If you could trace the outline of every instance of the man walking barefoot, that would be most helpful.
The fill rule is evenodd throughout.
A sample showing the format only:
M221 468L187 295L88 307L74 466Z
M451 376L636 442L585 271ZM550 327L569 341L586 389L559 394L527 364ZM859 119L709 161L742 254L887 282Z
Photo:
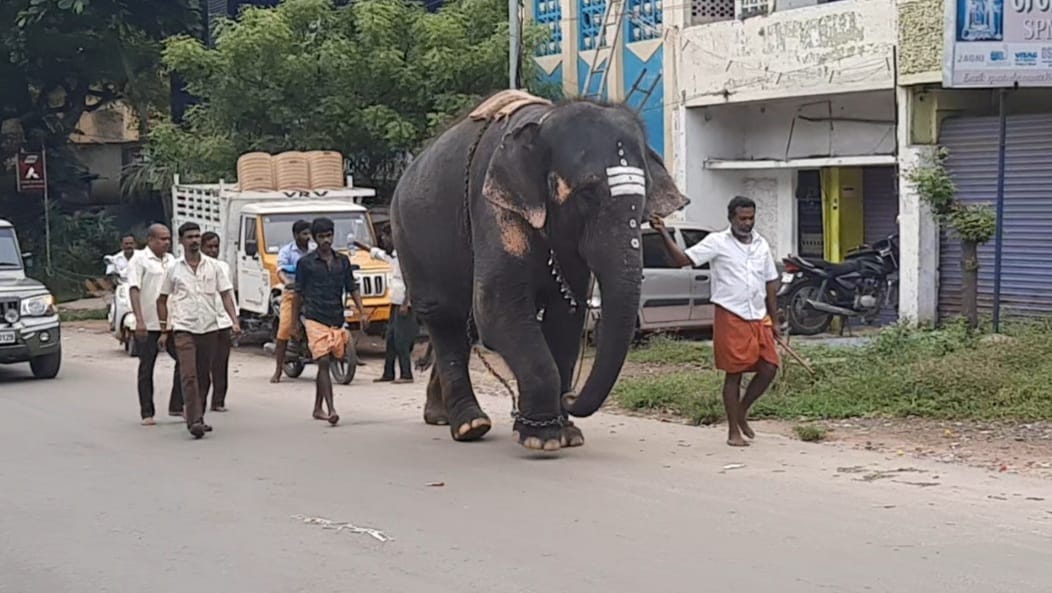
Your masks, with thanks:
M163 332L160 343L165 343L171 335L179 361L187 428L196 440L213 429L204 422L204 409L203 396L216 348L219 325L218 304L220 299L227 315L232 321L232 331L235 337L241 334L233 301L232 283L216 260L201 253L201 228L195 223L184 223L177 232L185 254L174 262L165 278L156 305ZM169 329L169 313L171 313L171 324Z
M299 313L301 298L294 291L296 265L301 257L307 254L311 248L311 232L310 223L304 220L297 220L293 225L293 241L283 246L279 251L277 261L277 274L283 285L275 347L275 372L271 379L272 384L280 382L285 360L288 341L294 336L298 337Z
M207 405L209 387L213 388L212 397L211 411L218 412L226 412L225 401L229 383L229 361L232 342L232 330L233 322L226 312L220 296L216 304L218 317L218 327L216 351L212 359L211 371L205 378L204 386L201 394L203 407ZM228 263L220 258L220 238L217 233L210 231L201 234L201 252L214 259L229 280L230 270ZM239 312L235 302L235 313Z
M169 251L171 236L169 229L164 224L152 224L148 230L147 247L134 255L129 262L127 273L131 304L136 322L135 337L138 355L137 389L143 426L155 426L154 389L154 374L157 357L160 350L166 350L175 362L168 412L170 416L182 417L184 406L180 382L178 361L173 344L160 345L162 330L157 314L156 303L165 277L175 258Z
M674 264L683 267L712 263L712 301L715 305L713 341L716 368L725 371L723 398L728 420L728 444L732 446L749 446L742 434L750 438L755 436L746 419L748 411L767 389L776 375L780 362L775 343L779 330L775 322L777 315L778 272L767 241L753 230L756 206L753 200L737 195L728 205L729 229L712 233L684 252L676 244L661 219L651 219L651 226L660 233ZM741 398L741 378L746 371L757 373Z
M332 358L343 359L347 347L354 347L350 342L344 314L345 293L350 293L362 319L363 332L368 326L367 314L362 304L357 282L353 274L353 265L348 258L337 253L332 248L334 233L334 224L332 220L323 217L314 219L311 225L311 233L318 248L299 259L295 274L295 290L301 300L309 348L313 359L317 362L316 395L313 417L319 420L326 420L332 425L339 423L339 417L334 408L330 365ZM327 407L328 414L323 411L323 401Z

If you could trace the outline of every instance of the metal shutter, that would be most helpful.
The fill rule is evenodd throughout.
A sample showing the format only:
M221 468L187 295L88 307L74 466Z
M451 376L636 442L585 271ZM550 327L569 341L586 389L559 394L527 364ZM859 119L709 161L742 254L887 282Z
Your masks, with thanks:
M1001 291L1002 317L1052 314L1052 169L1052 114L1010 116L1007 121L1005 195ZM941 142L950 152L947 165L962 201L996 204L998 117L948 118L942 125ZM959 314L961 278L959 241L951 234L943 232L941 237L939 271L939 315L943 317ZM991 315L993 302L994 240L979 248L979 285L978 304L981 315Z
M863 215L864 241L871 244L884 239L890 234L898 232L897 216L899 211L898 194L898 175L896 166L880 166L863 168ZM877 324L883 325L893 323L898 319L896 310L892 307L887 307L881 314Z
M898 232L898 224L896 219L899 211L898 184L898 177L897 168L893 166L881 166L863 168L863 208L864 242L872 243L885 239L888 235Z

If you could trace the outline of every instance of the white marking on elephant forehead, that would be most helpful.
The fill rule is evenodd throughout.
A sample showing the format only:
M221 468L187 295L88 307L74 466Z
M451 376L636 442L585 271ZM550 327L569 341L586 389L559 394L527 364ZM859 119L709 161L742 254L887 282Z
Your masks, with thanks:
M630 174L622 174L608 177L608 182L611 186L616 185L623 185L634 184L645 185L646 181L644 175Z
M616 167L609 167L606 169L608 185L613 196L634 195L645 195L646 189L646 180L644 172L641 168L628 166L620 166Z

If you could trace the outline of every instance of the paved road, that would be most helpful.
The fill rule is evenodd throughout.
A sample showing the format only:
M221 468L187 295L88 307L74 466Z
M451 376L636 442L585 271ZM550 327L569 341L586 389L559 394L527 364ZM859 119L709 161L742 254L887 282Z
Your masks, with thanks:
M534 459L510 440L507 399L488 396L483 403L499 423L485 442L457 445L443 428L426 427L419 419L423 384L379 387L370 382L379 365L373 359L351 386L339 388L338 406L346 422L332 429L310 419L312 368L300 380L272 387L265 379L270 361L255 353L237 353L229 414L209 417L216 431L197 442L174 420L149 429L138 425L132 364L105 335L70 331L64 344L66 359L60 379L35 383L21 367L0 369L0 592L59 593L220 591L230 593L351 592L359 593L591 591L609 593L726 591L755 592L1047 592L1052 582L1052 489L1047 482L817 445L762 434L749 450L725 448L719 431L602 414L581 423L589 444L554 458ZM304 523L297 514L380 529L391 541ZM863 475L899 468L917 469L868 482Z

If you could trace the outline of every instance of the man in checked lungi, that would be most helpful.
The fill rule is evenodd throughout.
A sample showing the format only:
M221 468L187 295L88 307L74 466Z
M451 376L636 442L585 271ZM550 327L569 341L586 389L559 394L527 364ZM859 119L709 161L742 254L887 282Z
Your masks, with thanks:
M768 242L754 230L756 207L754 200L737 195L728 204L729 229L712 233L685 251L678 247L661 220L655 218L650 221L653 228L660 233L674 264L683 267L710 263L712 270L711 300L714 304L713 347L716 368L726 373L722 397L728 419L728 444L732 446L749 446L743 435L751 439L755 436L746 419L749 409L769 387L781 363L775 344L779 329L774 321L777 317L777 293L779 276ZM741 396L742 375L747 372L757 373Z

